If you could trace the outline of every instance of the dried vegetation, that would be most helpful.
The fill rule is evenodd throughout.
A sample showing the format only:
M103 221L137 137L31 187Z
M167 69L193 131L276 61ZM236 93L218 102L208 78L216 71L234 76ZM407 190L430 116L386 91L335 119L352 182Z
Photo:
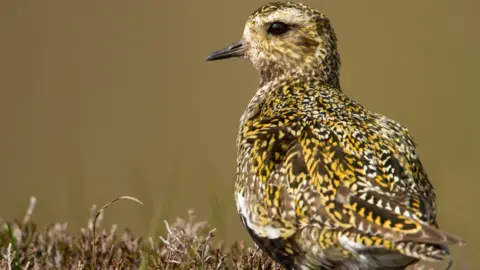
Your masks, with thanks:
M87 228L82 228L79 233L72 233L67 230L67 223L56 223L44 228L38 228L31 219L36 201L32 196L30 205L23 220L16 220L12 222L0 221L0 269L57 269L282 269L279 265L273 262L255 247L246 247L241 241L228 248L212 241L216 230L209 227L207 223L196 221L194 211L189 211L187 220L179 218L171 224L165 222L167 232L166 236L144 238L133 235L130 231L118 232L115 225L107 229L100 226L103 215L103 210L111 204L109 203L99 210L93 206ZM137 200L129 196L115 199L124 199Z

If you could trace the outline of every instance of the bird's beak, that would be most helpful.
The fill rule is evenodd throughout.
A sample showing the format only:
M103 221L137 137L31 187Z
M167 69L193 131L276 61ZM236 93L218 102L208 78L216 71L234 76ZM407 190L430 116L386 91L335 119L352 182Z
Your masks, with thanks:
M211 61L224 59L234 57L243 57L245 54L247 47L243 41L239 41L227 47L214 52L205 60L207 61Z

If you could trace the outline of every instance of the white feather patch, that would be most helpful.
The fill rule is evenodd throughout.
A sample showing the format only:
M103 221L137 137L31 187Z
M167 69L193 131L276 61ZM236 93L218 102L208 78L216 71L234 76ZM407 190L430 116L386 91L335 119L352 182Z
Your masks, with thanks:
M341 235L338 239L340 243L343 247L351 252L355 253L358 251L368 249L367 247L361 244L355 242L351 240L346 236L345 235Z
M246 226L252 230L257 234L262 237L267 237L271 239L279 238L281 235L281 230L277 228L273 227L269 225L261 227L262 226L258 226L251 222L249 213L248 212L248 207L247 203L245 199L240 193L236 193L235 195L236 197L236 201L238 212L243 216L245 220Z

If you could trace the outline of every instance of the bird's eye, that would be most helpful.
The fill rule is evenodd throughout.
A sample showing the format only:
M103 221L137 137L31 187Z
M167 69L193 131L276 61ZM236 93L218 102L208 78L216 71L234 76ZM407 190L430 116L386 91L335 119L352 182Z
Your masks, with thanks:
M269 33L273 35L281 35L285 33L289 30L288 25L282 22L275 22L271 23L267 31Z

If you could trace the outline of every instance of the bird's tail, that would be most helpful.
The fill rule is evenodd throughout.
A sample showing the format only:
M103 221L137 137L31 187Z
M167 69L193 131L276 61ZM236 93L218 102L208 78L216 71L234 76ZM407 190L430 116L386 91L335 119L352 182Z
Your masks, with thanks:
M411 257L423 260L432 261L438 261L443 260L450 254L449 250L447 246L437 244L421 243L409 241L401 241L393 243L394 249L403 254Z
M432 225L422 221L413 214L408 208L373 192L366 194L365 199L351 193L347 195L352 215L351 223L359 231L372 235L376 235L391 242L391 248L401 253L410 257L431 261L436 261L445 259L449 252L447 247L451 245L464 245L465 241L461 238L440 230Z

